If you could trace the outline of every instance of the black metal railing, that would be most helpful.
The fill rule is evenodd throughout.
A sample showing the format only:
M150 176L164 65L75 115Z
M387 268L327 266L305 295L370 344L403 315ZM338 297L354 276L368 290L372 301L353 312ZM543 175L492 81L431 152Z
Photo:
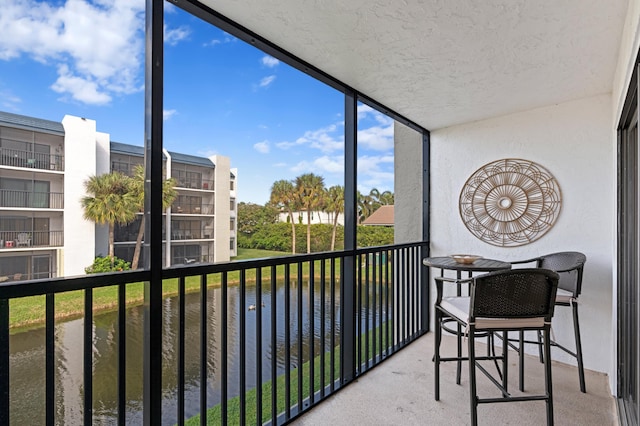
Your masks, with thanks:
M9 248L32 247L60 247L64 245L64 231L31 231L23 230L21 231L0 231L0 250Z
M62 209L64 208L64 193L51 192L29 191L20 190L0 189L0 207L31 208Z
M428 255L426 242L343 251L215 264L176 267L163 270L163 289L168 295L154 309L162 309L162 323L149 325L163 329L163 361L160 371L150 372L162 376L162 423L183 425L189 417L199 416L198 424L284 424L309 409L426 332L428 294L425 284L428 272L420 261ZM28 296L44 296L43 351L45 360L37 364L45 380L40 399L30 395L27 418L37 423L39 410L46 424L102 422L124 424L139 422L142 396L135 396L135 391L146 392L132 376L140 378L139 357L130 355L136 340L149 344L131 331L132 321L146 316L127 303L141 283L151 277L147 270L112 274L0 284L0 425L21 420L11 394L13 351L20 333L10 335L9 303L16 311ZM68 301L70 291L76 291L83 302L83 326L77 339L70 335L72 328L64 330L64 340L84 343L62 348L56 321L57 300L60 296ZM94 295L103 294L102 288L112 288L117 313L107 317L94 312ZM77 395L69 395L67 376L75 371L78 375ZM113 355L104 356L96 352L109 345L113 341ZM100 369L107 358L115 364L104 373ZM110 399L103 389L112 389L115 395ZM104 406L106 400L113 400L113 409ZM60 354L62 350L71 351L75 356ZM60 356L65 364L59 369Z
M42 153L20 150L6 148L0 147L0 164L8 166L39 169L44 170L64 171L64 156L56 154Z

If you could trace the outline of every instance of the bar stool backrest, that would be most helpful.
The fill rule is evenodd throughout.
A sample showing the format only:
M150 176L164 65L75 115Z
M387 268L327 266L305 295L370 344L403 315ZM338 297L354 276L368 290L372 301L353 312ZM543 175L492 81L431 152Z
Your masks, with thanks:
M583 253L577 252L558 252L541 256L538 260L538 267L552 270L558 272L560 277L559 281L558 288L571 292L576 299L581 292L584 265L586 261L586 257Z

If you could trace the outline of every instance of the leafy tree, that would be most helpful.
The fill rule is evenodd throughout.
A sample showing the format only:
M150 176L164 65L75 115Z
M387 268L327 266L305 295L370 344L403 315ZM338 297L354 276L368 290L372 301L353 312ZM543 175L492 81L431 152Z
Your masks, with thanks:
M130 269L130 263L124 260L117 257L108 257L110 256L103 257L97 256L94 260L93 264L90 266L85 268L85 272L88 274L102 273L109 272L115 272L122 271Z
M144 167L138 164L134 169L133 177L129 180L130 184L130 189L136 200L137 204L136 209L136 213L144 210L144 196L145 176ZM178 194L175 188L177 181L173 178L163 180L162 198L163 196L163 209L168 208L173 202L177 198ZM141 220L131 265L131 268L135 270L138 266L145 226L145 216L143 213Z
M295 224L293 212L297 207L297 199L295 189L293 183L287 180L277 180L272 186L270 200L271 204L279 208L284 208L287 212L291 223L292 239L292 253L296 254L296 241Z
M324 178L318 175L311 173L306 173L295 178L295 187L297 196L300 203L300 207L306 210L307 216L307 253L311 253L311 213L313 210L317 210L323 205L324 185Z
M88 195L80 199L84 210L84 218L99 224L108 224L109 232L108 238L109 248L109 257L113 267L114 253L114 227L116 223L124 225L134 220L137 209L137 201L135 196L130 192L130 178L118 172L114 172L97 176L93 176L84 182L85 189Z
M278 212L276 208L272 206L262 206L257 204L241 202L238 205L238 233L250 238L256 232L264 226L270 224L277 223L278 219Z
M333 214L333 225L332 230L331 245L330 249L332 252L335 248L336 231L338 224L338 218L339 214L344 212L344 186L335 185L337 186L332 186L327 190L325 198L326 202L325 207L326 211Z

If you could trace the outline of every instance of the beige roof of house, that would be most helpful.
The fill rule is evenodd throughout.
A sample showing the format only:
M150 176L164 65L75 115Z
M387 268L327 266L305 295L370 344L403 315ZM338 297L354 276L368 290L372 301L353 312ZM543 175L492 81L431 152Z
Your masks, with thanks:
M364 225L379 226L394 226L394 205L384 205L380 207L361 223Z

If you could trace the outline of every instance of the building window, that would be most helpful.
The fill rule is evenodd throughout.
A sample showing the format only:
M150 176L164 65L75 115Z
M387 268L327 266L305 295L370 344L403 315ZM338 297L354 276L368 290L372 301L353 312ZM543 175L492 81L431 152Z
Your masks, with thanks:
M179 195L173 203L172 210L177 213L192 214L203 214L202 197L194 196Z
M173 177L177 180L177 185L178 187L198 189L202 189L202 173L198 172L181 170L174 170L172 173Z
M20 239L19 234L27 234L25 238L28 242L28 246L49 246L52 241L54 243L59 242L56 237L60 237L59 232L52 237L49 227L49 218L36 218L24 216L15 216L13 217L4 217L0 218L0 246L4 246L6 241L15 241Z
M114 242L127 242L136 241L142 220L142 216L138 215L133 222L123 225L116 224L114 228Z
M235 210L235 200L231 200L230 203L230 210L233 211Z
M113 172L118 172L128 176L132 176L137 165L143 165L143 158L123 155L112 155L111 170Z
M0 131L0 162L4 165L42 169L56 169L55 165L59 162L61 155L61 147L64 139L61 136L39 133L19 129L3 128ZM51 150L52 146L56 146L56 154L52 155Z
M49 208L50 194L50 183L46 181L37 181L20 179L0 178L0 207L7 207L44 208Z
M234 185L235 183L232 179L230 182L230 190L233 191L234 189Z
M234 250L235 248L235 240L236 239L232 238L230 240L230 250Z
M202 238L202 221L198 220L173 220L171 223L171 230L172 236L171 240L196 239Z
M193 263L200 262L201 258L201 247L198 245L174 245L171 247L172 255L171 253L172 258L171 263L174 264L188 264Z
M43 278L50 278L56 275L52 269L51 254L39 254L35 255L0 257L0 277L6 281L14 281Z

